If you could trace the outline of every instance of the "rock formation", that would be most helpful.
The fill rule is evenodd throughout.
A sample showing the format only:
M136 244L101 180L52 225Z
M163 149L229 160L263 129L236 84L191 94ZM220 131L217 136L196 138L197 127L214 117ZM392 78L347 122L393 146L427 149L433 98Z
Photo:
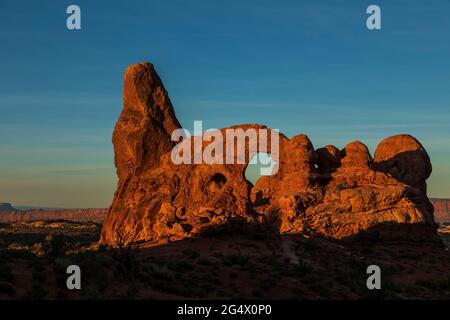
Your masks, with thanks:
M436 222L445 223L450 223L450 199L431 199L431 201L434 207L434 214Z
M433 208L426 195L426 181L431 171L431 165L423 148L412 136L400 135L385 139L376 149L374 162L366 146L358 141L350 143L340 153L333 145L316 151L318 167L308 189L299 189L295 192L285 192L284 188L283 176L276 175L259 179L251 192L255 195L262 191L266 192L268 185L276 185L275 196L271 196L269 203L261 208L254 205L253 209L260 213L279 217L281 232L302 232L307 231L336 238L345 238L382 227L390 227L402 224L418 224L420 231L409 235L411 228L405 227L402 234L397 230L392 234L383 234L384 238L427 236L434 237L436 227L433 218ZM408 156L418 168L416 176L411 175L410 162L392 160L400 153L403 158L402 151L386 147L386 141L395 145L400 141L405 141L409 145L417 144L417 150L410 149ZM390 157L380 158L380 154L390 153ZM280 179L281 183L275 184L270 181ZM393 174L395 169L397 180ZM404 177L411 177L407 181ZM393 228L383 228L389 230Z
M171 159L171 150L177 144L171 140L171 133L180 126L167 93L153 66L147 62L129 66L124 76L123 110L114 130L113 139L117 172L119 180L114 199L103 225L101 242L114 244L118 241L136 242L151 241L157 242L177 240L220 226L245 224L256 225L269 225L283 233L307 232L338 239L349 238L375 231L383 238L435 238L436 228L433 217L433 208L426 195L426 180L431 172L430 160L422 145L414 138L408 135L393 136L382 141L377 148L373 160L366 145L358 141L350 142L342 151L331 145L315 150L307 135L298 135L290 139L280 133L279 140L279 150L267 150L267 152L277 152L279 157L278 172L274 175L261 177L254 186L245 179L245 170L249 161L255 153L247 142L246 147L249 154L241 164L175 164ZM255 124L230 127L234 129L266 129L265 126ZM184 140L192 151L191 156L195 153L195 136ZM211 144L203 139L201 143L204 148ZM227 128L220 130L223 134Z

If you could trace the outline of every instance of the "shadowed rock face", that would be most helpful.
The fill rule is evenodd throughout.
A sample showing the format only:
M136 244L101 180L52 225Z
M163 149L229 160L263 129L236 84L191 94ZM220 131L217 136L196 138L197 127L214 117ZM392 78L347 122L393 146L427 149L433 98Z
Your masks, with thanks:
M315 150L307 135L298 135L290 139L279 134L279 150L266 150L279 155L278 172L271 176L262 176L253 187L245 178L245 170L249 161L256 152L247 141L246 146L249 154L240 164L174 164L171 158L171 152L176 143L170 140L172 132L180 127L171 103L160 79L150 63L140 63L127 68L124 79L123 110L114 130L113 139L117 172L119 180L117 190L103 226L101 242L115 244L118 240L129 242L152 241L156 242L177 240L197 234L209 228L240 223L269 225L281 232L310 232L335 238L349 238L363 232L387 225L415 225L405 233L398 233L399 237L432 238L436 237L436 226L433 219L433 208L426 195L426 180L431 172L431 164L427 153L417 140L407 135L400 135L384 139L377 148L374 161L366 146L358 141L350 143L342 151L331 145ZM230 127L234 129L268 129L263 125L250 124ZM179 143L187 144L192 156L195 150L193 137ZM211 143L211 139L204 139L201 143L204 150ZM223 150L226 150L226 128L219 130L224 133ZM396 238L396 234L389 233L389 237Z
M413 186L421 188L426 187L426 180L430 175L432 171L432 168L429 156L421 144L412 136L404 134L401 134L384 139L378 146L375 152L374 169L387 173L400 181Z

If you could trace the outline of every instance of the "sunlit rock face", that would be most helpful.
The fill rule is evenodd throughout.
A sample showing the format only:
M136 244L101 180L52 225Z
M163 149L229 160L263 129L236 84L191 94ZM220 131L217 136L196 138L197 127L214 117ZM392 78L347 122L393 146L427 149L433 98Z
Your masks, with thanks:
M433 219L433 208L426 195L426 180L431 172L430 160L423 146L414 138L408 135L393 136L382 141L377 148L373 160L366 145L358 141L351 142L342 151L331 145L315 150L307 135L297 135L290 139L282 134L278 135L279 146L275 151L270 143L267 152L278 155L276 174L261 177L253 186L245 177L246 168L255 151L250 141L245 144L246 158L239 163L224 163L174 164L171 154L177 143L171 139L172 132L181 127L167 93L152 63L138 63L127 68L124 78L123 109L113 133L113 140L118 180L118 187L103 226L101 242L115 245L118 241L133 242L161 242L178 240L210 230L228 226L263 225L282 233L308 233L340 239L355 237L373 232L381 238L436 239L436 226ZM272 130L257 124L247 124L221 129L224 137L227 129L253 129L259 132L265 130L272 134ZM195 154L195 136L182 141ZM200 139L203 150L213 143L211 139ZM223 151L228 142L224 138Z

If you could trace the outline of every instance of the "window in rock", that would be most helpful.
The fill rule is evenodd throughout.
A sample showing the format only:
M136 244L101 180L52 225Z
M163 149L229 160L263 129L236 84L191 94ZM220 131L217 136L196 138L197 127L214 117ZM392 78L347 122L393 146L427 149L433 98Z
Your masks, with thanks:
M252 158L246 168L245 173L245 178L249 181L254 185L258 179L262 176L268 176L272 174L272 171L275 165L275 161L272 158L270 154L266 153L256 153Z

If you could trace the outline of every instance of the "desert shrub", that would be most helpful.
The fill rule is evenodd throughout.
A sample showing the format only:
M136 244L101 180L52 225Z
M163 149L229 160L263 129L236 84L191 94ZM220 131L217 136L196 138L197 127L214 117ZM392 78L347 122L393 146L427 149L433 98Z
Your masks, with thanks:
M119 272L129 278L134 278L136 270L137 261L136 256L136 249L131 240L133 235L123 232L117 232L114 234L115 246L108 245L108 250L110 253L112 258L116 263L117 268Z
M82 294L84 298L98 298L100 299L107 298L104 292L109 288L111 273L109 269L113 262L109 256L105 254L79 253L78 254L68 255L63 258L58 258L54 260L53 267L55 272L57 284L59 288L64 289L66 288L66 284L67 276L66 272L69 265L77 265L80 267L82 274Z
M186 296L190 296L190 288L186 286L184 289L176 286L176 284L179 284L183 277L176 277L180 275L175 273L164 264L149 263L142 267L138 275L140 281L153 288L160 291L169 293L178 294ZM179 290L184 290L182 292Z
M57 257L65 254L65 250L67 245L63 235L61 234L50 234L46 236L45 241L43 246L44 248L45 254L50 258L55 258Z
M35 255L39 257L44 256L46 254L44 246L42 243L38 242L39 243L35 243L31 246L30 251Z

